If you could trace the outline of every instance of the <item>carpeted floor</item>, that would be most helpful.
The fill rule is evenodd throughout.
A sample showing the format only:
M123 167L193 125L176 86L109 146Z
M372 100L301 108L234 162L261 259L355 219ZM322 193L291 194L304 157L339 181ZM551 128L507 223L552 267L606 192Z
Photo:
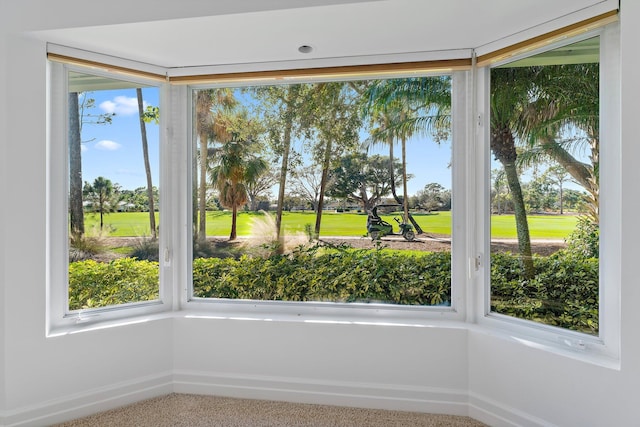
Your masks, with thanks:
M58 427L127 427L131 426L142 427L196 427L213 426L236 427L258 426L263 427L294 427L299 426L312 427L405 427L481 427L486 425L467 417L394 411L361 409L319 405L297 404L268 401L238 399L184 394L171 394L163 396L58 425Z

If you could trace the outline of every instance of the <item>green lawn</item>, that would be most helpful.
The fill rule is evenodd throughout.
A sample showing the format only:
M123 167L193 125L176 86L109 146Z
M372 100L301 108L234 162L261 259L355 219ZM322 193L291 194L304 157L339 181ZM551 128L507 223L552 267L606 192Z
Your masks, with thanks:
M532 215L528 217L531 236L534 239L565 239L574 228L578 217L569 215ZM321 236L363 236L366 232L366 214L323 212ZM103 218L111 236L149 236L148 213L140 212L109 213ZM414 217L426 233L450 234L451 224L451 212L436 212L429 214L415 214ZM304 232L306 223L313 227L315 223L315 214L311 212L284 212L283 217L283 225L287 233ZM213 236L227 236L230 230L231 216L230 212L207 212L207 234ZM493 238L516 238L515 220L513 215L492 216L491 226ZM251 235L253 218L262 218L262 214L242 212L238 216L238 235ZM86 217L86 228L89 230L98 228L99 216L89 213ZM384 215L383 219L394 225L394 230L398 230L392 215Z

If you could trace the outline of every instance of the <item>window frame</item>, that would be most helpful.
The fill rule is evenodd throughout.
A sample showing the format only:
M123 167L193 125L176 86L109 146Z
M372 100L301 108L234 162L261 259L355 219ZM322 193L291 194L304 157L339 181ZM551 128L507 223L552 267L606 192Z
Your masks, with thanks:
M48 337L70 332L86 325L93 325L100 322L110 322L163 312L171 308L172 294L170 285L171 267L168 236L171 232L171 218L166 218L168 198L164 190L167 180L165 147L167 139L163 124L165 120L161 115L160 122L160 167L159 188L163 188L158 211L163 221L163 229L159 236L160 257L159 270L159 300L135 302L111 306L81 310L68 310L68 253L69 249L68 232L68 177L69 173L68 134L68 78L69 72L81 73L149 86L157 87L159 91L160 109L166 104L166 85L154 80L71 64L66 64L49 60L47 64L48 95L47 110L47 203L46 225L47 229L46 253L47 287L47 320L46 329Z
M451 306L418 306L387 304L344 303L243 300L193 297L192 254L192 241L188 239L186 265L188 285L181 298L182 306L187 309L197 311L199 315L208 316L205 312L213 310L212 316L239 318L263 318L293 319L313 322L386 323L420 325L430 324L435 320L464 320L468 303L466 292L468 277L469 242L464 238L466 221L464 206L468 204L463 187L468 179L466 168L457 165L465 165L464 154L470 144L468 133L465 128L470 108L470 71L453 70L449 72L409 73L405 75L353 76L338 78L308 78L292 79L284 83L314 83L330 81L345 81L363 79L413 77L448 75L452 76L452 88L451 92L452 108L451 150L452 164L452 253ZM191 162L193 158L193 93L198 89L283 84L283 82L257 82L241 82L194 85L187 85L188 107L188 140L186 158ZM184 194L192 195L192 168L190 163L183 168L189 171ZM192 203L188 202L182 214L192 228Z
M477 201L479 211L483 213L483 221L476 231L476 240L482 244L478 255L484 259L478 277L482 294L476 301L477 319L479 325L498 331L529 345L554 351L568 352L580 358L606 360L605 364L617 365L620 353L620 286L621 268L620 257L621 231L619 226L621 217L621 173L620 164L621 140L619 127L620 121L619 44L619 24L615 22L598 29L536 49L478 69L477 85L479 126L477 132L478 143L481 153L477 160L478 177L476 191L480 196ZM599 281L599 332L597 336L492 312L490 308L491 292L490 269L490 191L491 151L489 147L490 135L490 74L491 68L512 62L596 36L600 37L600 184L600 246Z

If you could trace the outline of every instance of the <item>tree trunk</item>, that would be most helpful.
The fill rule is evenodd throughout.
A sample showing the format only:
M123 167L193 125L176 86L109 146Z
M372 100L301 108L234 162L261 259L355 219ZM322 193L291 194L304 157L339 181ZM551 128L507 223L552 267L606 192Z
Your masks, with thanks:
M569 174L582 186L589 191L590 183L593 174L589 167L576 159L551 138L547 138L542 144L542 148L544 152L555 160L559 164L564 167Z
M511 192L514 205L514 210L518 240L518 246L524 270L524 274L526 278L531 278L535 275L534 271L528 222L524 200L517 170L515 162L503 163L508 184Z
M408 208L408 198L407 183L406 160L406 139L403 137L401 141L402 151L402 162L403 184L403 192L404 196L403 197L403 222L407 223L409 215Z
M200 155L199 200L198 213L199 211L199 221L198 240L202 242L206 240L206 182L208 147L207 141L208 137L206 131L202 130L199 135L200 143Z
M284 249L284 234L282 231L282 217L284 204L286 180L288 169L288 163L291 141L291 135L293 123L292 114L293 116L291 97L287 104L286 120L284 132L282 161L281 163L279 189L278 196L276 218L275 222L276 230L276 237L278 241L277 253L283 253Z
M81 140L78 93L76 92L71 92L68 97L69 127L69 132L68 136L69 142L69 161L70 183L69 205L70 215L70 228L72 237L76 239L80 238L85 234L82 190L82 169L81 146Z
M319 197L317 210L316 217L315 229L314 230L315 238L318 239L320 231L325 191L326 185L328 178L328 174L330 165L332 145L332 141L330 139L325 147L321 180Z
M583 187L589 193L590 197L586 199L593 220L597 223L599 220L599 188L598 179L593 168L577 160L568 152L564 149L552 138L546 138L542 145L542 149L568 172L577 183ZM599 153L595 152L598 142L592 142L592 161L594 165L598 166Z
M559 197L560 211L560 215L563 215L563 187L562 183L560 183L559 188Z
M232 218L231 231L229 240L235 240L237 237L237 207L235 203L234 202L232 209Z
M199 183L198 176L199 174L198 165L196 161L195 152L191 162L192 182L192 196L191 200L192 208L192 230L194 241L198 239L198 229L199 225L198 223L199 201ZM195 150L195 143L198 139L198 125L192 127L192 139L194 146L194 152ZM192 106L193 105L194 112L196 109L196 103L194 99Z
M144 119L143 100L141 88L137 88L136 91L137 95L139 118L140 123L141 135L143 154L147 185L147 191L149 211L149 220L151 235L152 239L157 239L155 216L155 210L153 194L153 189L151 171L149 159L147 135Z
M499 160L503 166L507 182L511 195L513 201L518 241L519 252L523 269L523 276L526 278L533 278L535 274L532 255L529 229L525 205L516 164L517 155L513 135L509 128L506 127L501 129L494 129L492 133L491 142L491 148L497 160Z
M391 136L387 138L387 143L389 147L389 169L391 181L391 191L393 196L396 203L404 205L404 200L401 200L397 194L395 182L394 157L394 147L393 137ZM415 229L417 234L422 234L424 231L415 220L411 214L409 214L407 209L405 221L406 223L407 219L411 222ZM403 162L403 178L406 177L406 159ZM403 179L405 186L406 187L406 180L407 179ZM404 191L406 199L406 188Z

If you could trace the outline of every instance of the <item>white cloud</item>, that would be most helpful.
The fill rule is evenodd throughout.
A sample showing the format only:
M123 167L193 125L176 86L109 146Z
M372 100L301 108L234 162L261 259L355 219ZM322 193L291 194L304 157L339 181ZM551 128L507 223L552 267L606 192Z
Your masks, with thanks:
M113 151L118 150L121 146L122 145L118 143L113 141L107 140L101 140L95 144L95 148L100 150Z
M99 104L99 107L106 113L110 114L114 113L117 115L127 116L137 114L138 112L138 107L137 98L131 97L121 96L117 96L112 100L105 101ZM143 101L143 107L146 108L147 103Z
M88 151L88 146L87 148L85 144L81 144L81 152L85 152Z

